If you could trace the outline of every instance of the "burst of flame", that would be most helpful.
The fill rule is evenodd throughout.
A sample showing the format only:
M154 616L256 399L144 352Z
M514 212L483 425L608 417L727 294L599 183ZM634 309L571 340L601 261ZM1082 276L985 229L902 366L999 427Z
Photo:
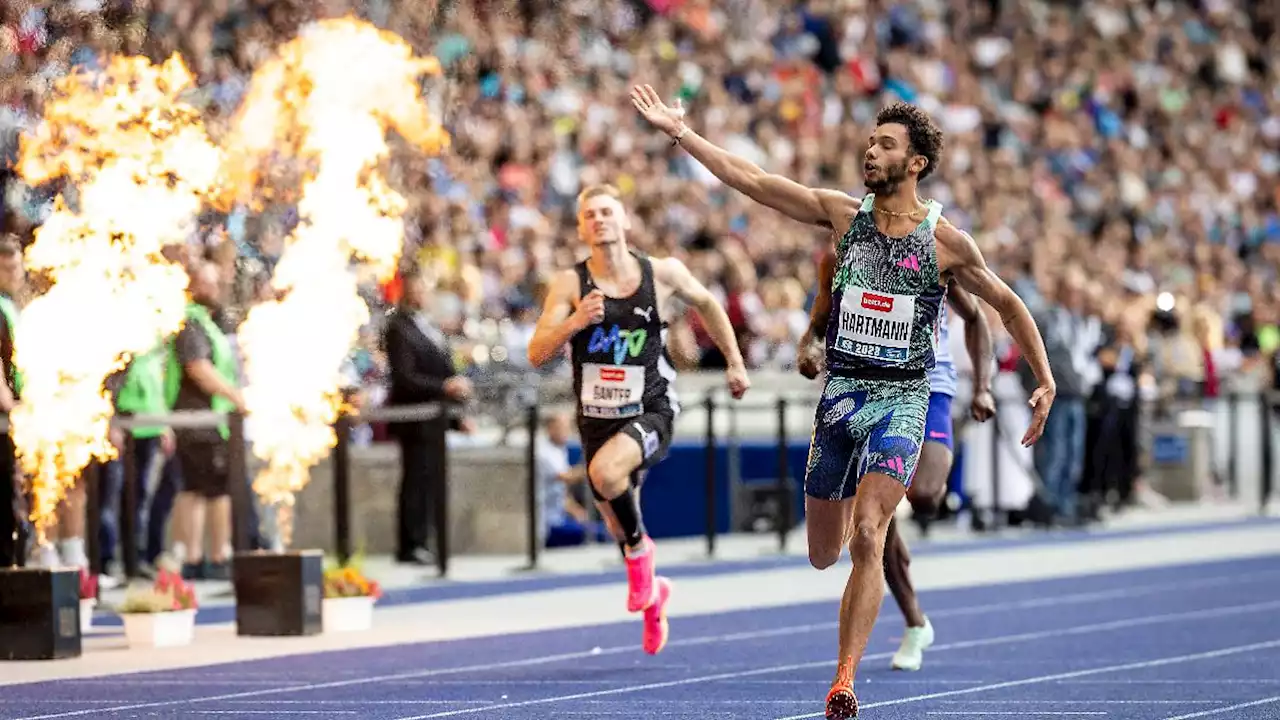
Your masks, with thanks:
M17 171L32 186L60 178L70 190L56 199L53 214L37 230L25 257L28 270L46 275L53 285L25 309L15 334L15 363L26 376L21 401L11 415L12 435L23 472L32 479L32 516L41 540L59 501L92 459L107 460L116 455L107 437L113 402L104 388L105 378L182 326L188 279L184 271L161 256L163 245L184 242L221 165L220 152L208 141L198 111L179 99L195 83L180 58L175 56L157 67L144 58L114 58L101 74L74 74L58 80L45 105L42 124L22 141Z
M384 279L396 270L403 242L403 217L408 202L391 188L378 168L390 154L386 136L389 128L425 152L436 153L448 146L448 135L429 112L420 81L424 75L438 75L441 67L434 58L415 57L411 48L397 36L351 18L320 22L277 51L277 55L255 74L226 146L235 161L225 174L233 191L256 187L258 170L284 153L293 154L305 168L298 208L300 221L288 239L272 281L280 298L254 307L238 331L238 342L245 357L245 402L253 423L253 452L267 464L254 480L255 491L267 502L279 507L285 520L295 494L306 484L311 467L326 456L337 440L331 427L342 407L341 367L370 314L357 289L357 270L370 271Z

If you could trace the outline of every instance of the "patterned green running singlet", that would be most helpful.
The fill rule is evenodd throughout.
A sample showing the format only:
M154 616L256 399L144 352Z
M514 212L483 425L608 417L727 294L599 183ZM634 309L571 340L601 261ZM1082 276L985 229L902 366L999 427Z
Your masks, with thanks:
M807 495L836 501L854 495L859 477L870 472L884 473L907 485L913 475L923 441L930 386L927 373L935 363L935 327L945 293L938 267L934 233L943 206L930 200L927 218L904 238L890 238L879 231L874 220L874 195L868 195L837 247L837 263L832 290L832 304L826 338L827 381L816 414L806 480Z

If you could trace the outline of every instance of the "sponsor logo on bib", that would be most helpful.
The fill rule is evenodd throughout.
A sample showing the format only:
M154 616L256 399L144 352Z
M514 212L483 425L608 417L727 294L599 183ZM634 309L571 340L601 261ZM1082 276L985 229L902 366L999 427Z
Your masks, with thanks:
M614 366L587 363L583 365L580 401L583 416L606 419L633 417L642 414L645 379L645 368L640 366Z
M915 297L867 290L854 286L848 286L841 299L835 348L850 355L892 363L903 362L908 359L915 308Z
M862 307L869 310L887 313L893 312L894 298L889 296L880 295L869 292L863 292L862 299Z

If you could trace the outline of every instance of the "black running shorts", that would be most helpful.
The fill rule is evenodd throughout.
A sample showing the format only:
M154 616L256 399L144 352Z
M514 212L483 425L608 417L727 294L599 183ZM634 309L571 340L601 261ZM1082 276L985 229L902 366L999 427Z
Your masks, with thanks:
M631 485L639 488L647 471L667 456L672 438L674 418L670 413L648 412L636 417L614 422L602 427L597 425L598 421L590 421L589 427L581 428L584 461L588 468L597 451L617 434L625 434L635 440L642 452L642 462L632 474ZM597 501L604 502L593 483L589 483L593 495Z

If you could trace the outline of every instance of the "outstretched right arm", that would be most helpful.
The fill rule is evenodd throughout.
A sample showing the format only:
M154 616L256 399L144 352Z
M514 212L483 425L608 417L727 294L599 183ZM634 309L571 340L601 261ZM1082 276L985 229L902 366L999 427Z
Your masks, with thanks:
M528 346L528 361L536 368L541 366L556 355L575 335L585 327L582 320L574 310L578 300L578 281L575 271L569 270L557 273L551 280L542 311Z
M801 222L826 228L834 228L854 213L854 199L844 193L832 190L809 188L780 175L768 173L756 165L717 146L684 125L674 136L683 148L722 182L757 202Z
M779 175L768 173L758 166L715 145L691 130L683 121L684 113L677 100L676 107L666 107L652 87L645 85L634 88L631 97L633 104L646 120L668 135L722 182L757 202L780 212L800 222L843 231L850 217L856 212L858 202L844 192L806 187Z

